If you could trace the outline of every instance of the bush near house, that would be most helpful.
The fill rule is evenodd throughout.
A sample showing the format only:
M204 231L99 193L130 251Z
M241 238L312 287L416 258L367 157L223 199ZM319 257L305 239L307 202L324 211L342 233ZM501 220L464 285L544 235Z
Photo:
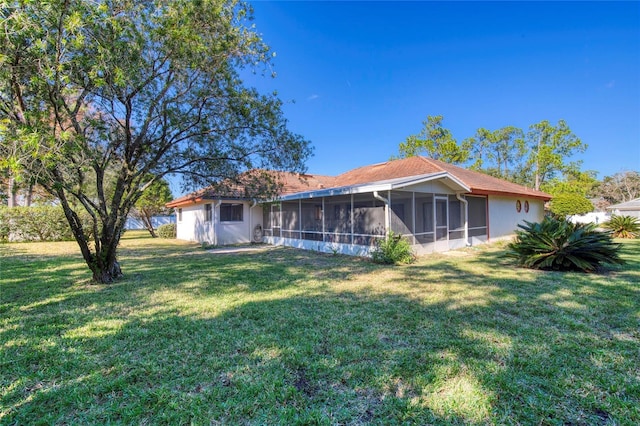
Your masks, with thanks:
M619 256L620 245L613 242L612 238L610 233L597 231L595 224L588 224L574 223L549 217L545 217L541 223L533 223L526 221L524 225L518 225L522 230L516 231L516 240L509 245L508 256L516 259L517 263L523 266L534 269L565 271L572 270L587 272L593 272L605 264L619 264L624 263Z
M372 259L375 263L384 264L409 264L414 262L415 256L408 241L399 234L392 232L390 232L386 238L378 241L375 248L372 252Z
M554 196L550 203L550 209L553 214L559 217L563 218L570 215L579 215L588 213L594 210L593 204L582 194L570 193L562 193Z
M627 239L638 238L640 235L640 222L635 218L631 216L619 215L613 215L609 221L603 224L603 227L610 230L615 238L629 238Z
M164 224L158 227L158 236L161 238L173 239L176 238L177 234L176 224L171 223L169 224Z

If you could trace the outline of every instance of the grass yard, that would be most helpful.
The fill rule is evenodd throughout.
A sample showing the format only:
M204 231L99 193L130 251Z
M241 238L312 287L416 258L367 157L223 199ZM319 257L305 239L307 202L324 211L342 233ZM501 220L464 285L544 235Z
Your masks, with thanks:
M364 260L281 248L231 255L207 253L198 245L171 240L153 240L129 231L121 243L120 258L126 278L113 285L92 285L74 243L0 244L0 424L407 424L640 425L640 240L624 242L624 257L628 263L605 274L536 272L512 267L499 246L477 248L420 258L417 264L399 267L378 266Z

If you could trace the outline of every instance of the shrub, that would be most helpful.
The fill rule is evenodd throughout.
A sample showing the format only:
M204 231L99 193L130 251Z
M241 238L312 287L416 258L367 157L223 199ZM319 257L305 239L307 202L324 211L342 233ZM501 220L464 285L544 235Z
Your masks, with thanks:
M569 215L578 215L588 213L594 210L593 204L583 195L574 193L562 193L553 197L550 203L550 209L553 214L559 217L565 217Z
M635 217L620 215L613 215L609 221L603 224L603 227L612 231L612 235L617 238L638 238L640 235L640 223Z
M0 239L4 239L14 241L60 241L73 239L72 233L61 206L44 205L46 206L39 206L3 208L0 214Z
M402 237L402 235L391 232L386 238L378 241L372 253L372 259L375 263L386 264L407 264L411 263L415 260L415 256L411 248L409 241Z
M519 264L532 269L555 270L577 270L587 272L595 271L603 264L623 264L618 253L621 246L613 242L610 232L597 232L595 224L574 224L568 221L545 217L541 223L533 223L526 221L524 225L518 225L522 230L516 231L516 240L509 244L508 256L516 259Z
M43 205L41 206L21 206L10 208L4 207L0 207L0 241L28 242L31 241L58 241L73 240L73 234L61 206L51 205ZM92 229L90 225L92 221L88 213L81 211L78 213L86 234L87 239L91 237Z
M9 215L9 209L4 206L0 206L0 242L4 242L8 241L10 231L9 220L10 216Z
M171 239L176 238L177 233L176 224L172 223L168 224L164 224L159 226L157 232L159 237L162 238L166 238Z

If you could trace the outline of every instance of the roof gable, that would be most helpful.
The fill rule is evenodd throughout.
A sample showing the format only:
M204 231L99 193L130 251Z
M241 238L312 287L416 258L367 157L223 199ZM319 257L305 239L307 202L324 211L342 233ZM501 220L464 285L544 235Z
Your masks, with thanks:
M640 198L637 198L626 202L620 203L607 207L607 209L612 210L610 209L627 210L640 210Z

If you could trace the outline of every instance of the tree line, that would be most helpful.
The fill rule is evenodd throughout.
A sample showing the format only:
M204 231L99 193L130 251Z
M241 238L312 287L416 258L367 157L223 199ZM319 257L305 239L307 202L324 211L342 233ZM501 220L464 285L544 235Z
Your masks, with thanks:
M599 182L596 171L582 171L580 161L571 161L574 155L585 152L588 146L573 132L563 119L554 124L546 120L530 125L526 131L517 127L509 126L494 130L479 128L474 135L459 142L443 124L443 115L429 115L423 122L423 129L417 134L411 135L399 144L398 158L423 155L449 163L463 166L499 178L549 193L557 198L569 197L574 209L571 213L583 213L640 197L640 171L626 171L607 176ZM593 199L595 204L588 200Z

